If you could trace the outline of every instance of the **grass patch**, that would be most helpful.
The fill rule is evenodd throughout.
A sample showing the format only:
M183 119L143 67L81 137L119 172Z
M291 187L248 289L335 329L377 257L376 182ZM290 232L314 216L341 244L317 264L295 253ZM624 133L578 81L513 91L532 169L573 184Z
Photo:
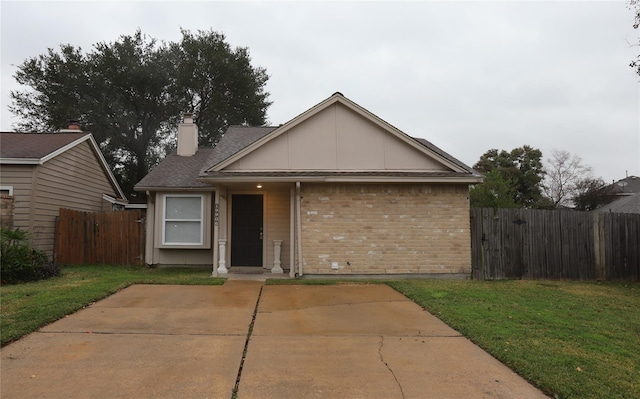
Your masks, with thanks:
M41 281L15 285L0 286L0 333L2 346L82 308L93 302L106 297L132 284L166 284L219 285L225 283L223 278L210 278L210 270L187 268L164 268L154 269L132 266L93 265L89 266L63 266L61 276Z
M350 283L387 284L410 298L454 328L548 394L563 399L640 398L640 283L597 283L542 281L496 281L492 282L441 280L400 280L396 281L315 279L288 280L272 279L267 284L301 284L324 285ZM117 266L68 266L62 268L62 276L31 283L0 287L0 329L2 346L62 317L133 284L175 284L218 285L225 281L220 278L210 278L210 270L185 268L176 269Z
M425 280L388 281L389 285L413 300L467 337L549 395L561 398L640 398L640 286L636 283L602 283L531 281L496 281L490 282Z

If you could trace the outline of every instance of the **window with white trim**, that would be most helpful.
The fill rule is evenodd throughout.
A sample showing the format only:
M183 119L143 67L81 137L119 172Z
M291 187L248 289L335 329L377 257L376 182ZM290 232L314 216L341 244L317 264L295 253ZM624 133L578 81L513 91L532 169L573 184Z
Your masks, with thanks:
M162 245L203 245L203 230L204 200L203 195L188 195L165 195L163 207L164 211L163 216L163 234Z
M0 194L9 195L9 196L13 196L13 186L0 186Z

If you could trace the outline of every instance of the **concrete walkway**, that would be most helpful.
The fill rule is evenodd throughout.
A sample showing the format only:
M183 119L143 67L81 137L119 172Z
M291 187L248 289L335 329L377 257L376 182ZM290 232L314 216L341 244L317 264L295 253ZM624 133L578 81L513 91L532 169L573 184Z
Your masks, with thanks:
M420 307L385 285L285 286L265 286L259 281L228 280L223 286L171 286L135 285L1 349L1 398L232 398L235 390L239 399L262 398L533 398L547 398L543 394L479 348Z

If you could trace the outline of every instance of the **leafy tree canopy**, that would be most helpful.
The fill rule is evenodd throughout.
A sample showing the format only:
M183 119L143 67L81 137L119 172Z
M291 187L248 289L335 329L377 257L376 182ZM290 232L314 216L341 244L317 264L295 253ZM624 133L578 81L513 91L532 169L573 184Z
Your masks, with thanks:
M487 182L475 186L471 191L472 206L492 206L485 203L473 201L475 196L476 200L480 195L473 194L473 190L490 190L493 194L497 203L511 204L517 207L533 208L548 207L548 203L541 193L541 182L544 176L544 170L541 159L542 155L540 150L525 145L509 151L492 149L484 153L473 167L478 171L488 176ZM492 188L482 186L487 183L491 184Z
M577 184L577 194L574 198L575 209L585 211L590 211L596 209L613 201L616 197L616 191L613 185L605 183L602 178L593 178L589 177L582 180Z
M514 194L515 186L512 181L505 180L502 174L497 169L493 169L485 174L484 183L473 186L470 190L470 202L473 207L492 208L518 208L519 206L515 203Z
M252 67L248 49L243 47L233 48L226 42L224 35L213 31L199 31L195 34L183 29L180 42L161 43L138 30L131 36L124 35L112 43L97 43L89 53L67 44L60 46L59 52L49 48L47 53L24 60L13 77L27 90L11 92L12 104L9 108L20 120L15 129L23 131L53 131L67 126L69 120L78 120L85 131L91 131L99 143L108 162L126 193L133 193L133 187L166 153L172 144L181 114L186 111L193 112L200 131L199 145L211 145L216 143L226 128L234 124L263 125L266 121L266 110L270 104L265 87L268 77L265 68Z

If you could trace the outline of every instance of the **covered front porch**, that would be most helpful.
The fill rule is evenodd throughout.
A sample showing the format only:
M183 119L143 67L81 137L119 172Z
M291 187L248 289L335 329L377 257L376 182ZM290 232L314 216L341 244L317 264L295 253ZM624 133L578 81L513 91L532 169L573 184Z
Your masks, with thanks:
M263 273L284 274L294 277L300 273L296 265L296 246L291 244L296 242L296 224L299 205L299 190L297 194L295 183L270 182L237 182L233 183L217 184L214 196L212 217L213 221L213 244L215 245L212 276L216 276L230 274L259 274Z

